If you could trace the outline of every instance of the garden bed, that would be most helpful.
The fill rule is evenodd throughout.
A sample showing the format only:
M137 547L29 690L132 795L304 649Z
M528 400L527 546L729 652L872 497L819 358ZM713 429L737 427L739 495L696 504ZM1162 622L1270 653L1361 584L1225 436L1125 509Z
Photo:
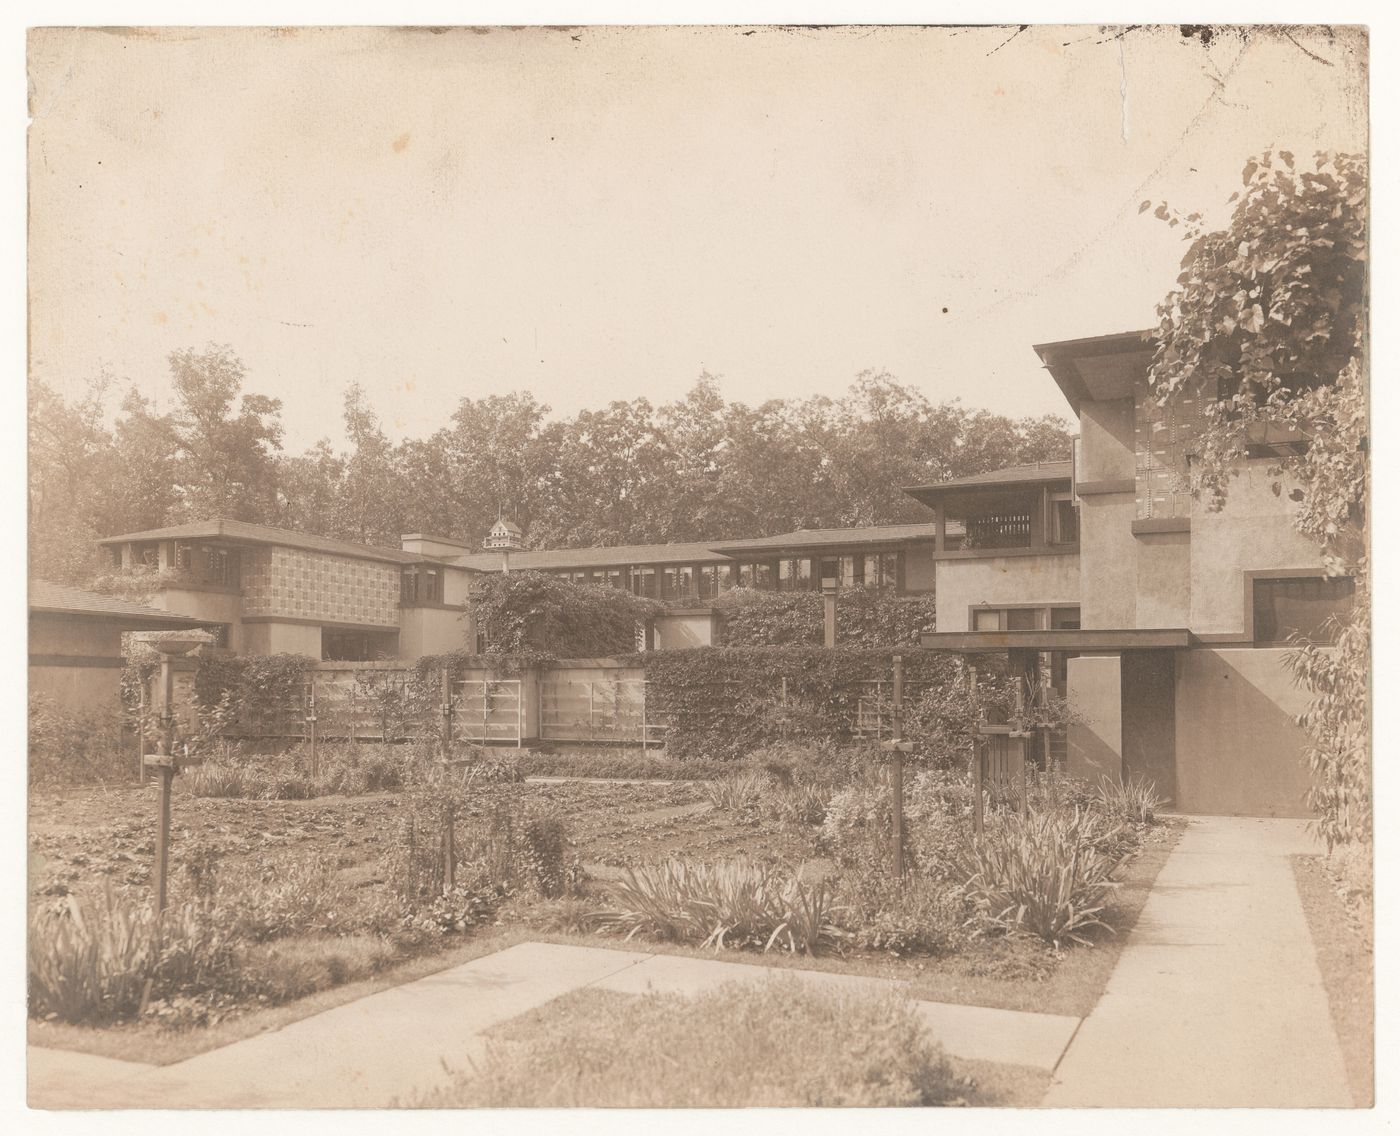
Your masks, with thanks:
M187 778L177 778L172 830L171 904L190 908L217 892L217 926L227 931L217 967L226 970L212 996L156 998L141 1016L130 1006L95 1023L66 1024L52 1011L30 1029L35 1042L125 1057L138 1050L149 1060L174 1059L236 1037L259 1022L278 1024L350 995L406 980L526 938L571 942L621 941L628 928L597 916L617 907L617 890L632 871L652 871L669 862L734 863L773 880L780 893L815 891L847 871L820 842L821 820L834 786L785 783L782 762L767 761L749 771L767 786L755 806L742 779L713 783L512 783L466 790L458 801L456 826L463 849L502 821L518 833L544 816L545 846L527 844L522 866L491 869L510 883L485 893L479 881L447 904L428 898L406 909L400 880L407 820L416 817L419 860L432 863L435 816L411 790L297 800L257 800L191 796ZM1102 928L1082 929L1089 945L1050 945L1024 934L964 933L938 949L909 946L902 928L875 949L854 934L821 941L814 957L791 934L780 942L795 953L748 951L751 962L904 978L914 998L1073 1014L1091 1009L1178 829L1171 823L1139 828ZM42 911L77 900L88 906L142 903L149 896L156 798L150 785L33 792L30 802L30 907ZM664 941L647 934L632 937L631 949L712 955L696 941ZM540 875L539 848L554 858L549 878ZM726 945L764 944L738 933ZM836 763L834 777L861 766Z

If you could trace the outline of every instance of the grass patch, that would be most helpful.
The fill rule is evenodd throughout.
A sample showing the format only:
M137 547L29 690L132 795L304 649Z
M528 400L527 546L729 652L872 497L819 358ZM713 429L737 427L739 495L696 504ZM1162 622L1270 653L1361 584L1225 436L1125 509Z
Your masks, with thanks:
M676 995L630 996L594 990L578 991L493 1031L494 1044L480 1068L417 1103L427 1107L767 1107L896 1106L967 1103L967 1086L928 1035L910 1002L898 994L874 996L812 989L795 978L777 978L759 985L731 983L691 999Z
M736 763L701 759L680 760L637 749L599 749L586 752L526 752L519 757L519 767L526 776L556 776L609 779L667 780L710 780L722 778L734 772Z
M1297 888L1308 923L1355 1106L1368 1108L1374 1105L1374 958L1371 926L1358 917L1339 894L1344 886L1321 856L1295 855L1292 859Z

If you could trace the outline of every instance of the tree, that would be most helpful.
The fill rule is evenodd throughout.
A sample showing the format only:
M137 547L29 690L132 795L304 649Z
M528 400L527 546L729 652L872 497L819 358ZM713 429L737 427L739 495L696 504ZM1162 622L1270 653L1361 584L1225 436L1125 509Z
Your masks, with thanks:
M1207 232L1198 213L1183 217L1163 203L1155 214L1192 238L1176 286L1159 307L1158 343L1149 376L1162 404L1191 400L1200 414L1199 442L1192 462L1192 490L1219 509L1250 447L1274 442L1285 447L1275 469L1275 494L1289 484L1297 529L1319 546L1328 573L1355 578L1355 606L1337 633L1335 650L1300 641L1289 659L1295 675L1316 697L1300 721L1310 735L1311 801L1326 843L1370 842L1372 829L1368 722L1370 681L1366 328L1368 190L1365 159L1356 155L1317 153L1307 169L1285 150L1247 162L1228 228Z
M126 417L117 425L146 446L169 455L173 488L172 519L197 520L217 517L266 522L277 510L275 452L281 450L280 400L257 394L240 394L247 371L230 347L210 345L202 352L180 349L168 356L176 403L173 412L163 415L137 393L123 404Z

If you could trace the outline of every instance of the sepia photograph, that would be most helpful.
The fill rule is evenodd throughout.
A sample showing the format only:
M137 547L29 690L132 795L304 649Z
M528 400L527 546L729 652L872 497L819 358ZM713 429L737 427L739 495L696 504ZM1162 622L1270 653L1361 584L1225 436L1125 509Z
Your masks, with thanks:
M24 35L27 419L27 625L24 948L25 1077L30 1118L136 1123L136 1110L827 1109L1376 1109L1372 760L1370 30L1358 24L480 23L461 26L50 26L32 17Z

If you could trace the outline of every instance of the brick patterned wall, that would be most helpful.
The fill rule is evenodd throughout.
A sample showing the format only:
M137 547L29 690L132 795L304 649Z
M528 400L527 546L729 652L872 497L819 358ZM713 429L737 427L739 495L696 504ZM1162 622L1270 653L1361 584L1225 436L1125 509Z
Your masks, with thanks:
M398 626L399 570L396 565L276 546L255 549L245 554L243 565L244 616L281 616L338 623L391 627Z
M1134 383L1136 515L1138 519L1190 517L1191 508L1187 454L1199 426L1196 398L1180 398L1168 407L1158 406L1145 375L1140 375Z

